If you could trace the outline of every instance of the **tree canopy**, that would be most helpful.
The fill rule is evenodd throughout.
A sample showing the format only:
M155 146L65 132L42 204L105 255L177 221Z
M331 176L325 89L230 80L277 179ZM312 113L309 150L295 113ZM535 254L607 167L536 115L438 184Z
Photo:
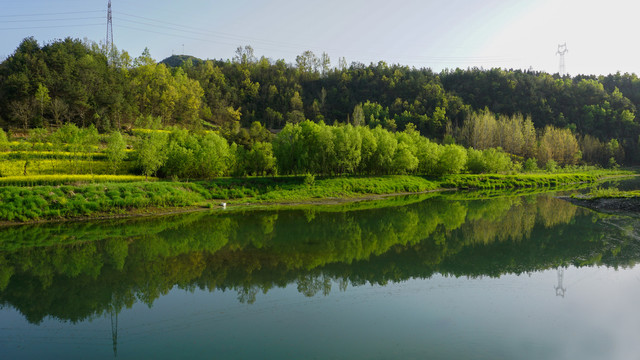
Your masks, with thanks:
M231 143L247 146L253 141L247 130L255 121L268 129L283 129L289 124L299 124L306 121L354 125L355 131L340 128L331 135L343 140L327 151L344 152L360 126L403 132L410 124L422 135L436 142L453 141L479 149L499 146L508 153L529 158L535 157L534 149L549 127L570 130L577 139L591 138L607 145L614 139L619 146L617 162L635 163L640 160L638 145L640 129L637 113L640 100L640 81L635 74L613 74L601 77L580 75L573 77L530 71L476 68L448 70L436 73L427 68L415 68L382 62L368 64L352 63L348 66L343 58L333 68L328 54L317 55L310 51L302 52L293 64L257 56L250 46L239 47L233 60L202 60L187 56L177 57L158 63L146 51L134 60L126 51L115 50L108 54L98 45L69 38L41 45L31 37L21 42L15 52L0 64L0 125L4 128L32 128L71 122L81 127L93 125L101 131L121 130L132 127L138 119L151 116L160 120L160 126L175 125L192 129L217 129ZM360 162L370 161L372 148L360 149ZM398 157L411 166L412 160L401 145ZM351 165L344 162L344 169L349 170ZM373 145L368 137L366 146Z

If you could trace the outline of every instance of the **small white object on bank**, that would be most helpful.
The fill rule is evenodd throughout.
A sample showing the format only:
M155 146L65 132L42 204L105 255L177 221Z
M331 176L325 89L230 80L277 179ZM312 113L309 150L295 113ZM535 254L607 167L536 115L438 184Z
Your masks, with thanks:
M224 203L221 203L222 208L225 209L226 209L226 203L222 202Z

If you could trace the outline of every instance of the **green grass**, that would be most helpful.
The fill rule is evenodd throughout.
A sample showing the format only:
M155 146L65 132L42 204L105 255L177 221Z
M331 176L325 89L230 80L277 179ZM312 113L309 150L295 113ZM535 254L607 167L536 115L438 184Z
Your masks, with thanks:
M429 179L417 176L339 177L333 178L281 177L224 178L211 181L186 182L141 182L142 176L79 175L23 176L0 178L0 185L9 184L22 186L0 186L0 220L11 221L25 221L38 219L84 217L107 213L125 213L134 209L161 207L207 206L215 208L220 200L234 204L255 203L278 204L320 199L365 197L371 195L402 193L417 193L446 188L479 189L486 191L510 191L529 188L544 189L558 189L566 185L596 181L605 174L582 174L469 175L448 176L443 179Z
M587 200L593 200L607 198L629 198L640 197L640 190L628 191L622 191L614 187L609 188L596 188L592 190L586 195L574 195L573 197L582 199Z
M293 200L317 198L354 197L354 196L388 194L393 193L415 193L438 189L438 183L418 177L396 175L398 176L371 177L355 177L335 178L315 180L314 185L299 185L295 187L287 187L275 190L268 193L257 196L257 200L264 201Z
M0 187L0 219L7 221L23 221L53 218L70 218L91 215L97 213L120 213L134 209L142 209L152 207L176 207L192 205L207 199L207 194L202 192L197 185L193 184L158 182L135 182L133 183L107 183L79 185L20 187L10 186Z
M249 199L260 202L301 200L310 199L360 196L371 194L412 193L438 189L438 183L420 177L399 175L397 176L367 177L356 177L318 178L314 180L313 184L305 183L305 177L260 177L240 179L218 179L206 182L197 182L209 191L214 199Z
M61 159L37 159L21 160L14 159L10 160L0 160L0 174L5 177L10 176L23 176L26 164L27 175L58 175L81 174L110 174L109 167L107 161L95 160ZM120 167L118 174L126 174L131 173L135 163L128 161L124 161Z
M582 173L566 174L527 174L505 175L488 175L484 174L476 175L453 175L445 177L440 184L447 188L474 189L502 189L525 188L536 188L555 187L560 185L580 183L587 183L594 182L601 178L603 175L591 173Z
M122 183L148 180L153 181L158 180L152 177L147 179L143 176L135 175L95 175L87 174L75 175L64 175L41 175L19 176L14 176L0 177L0 185L7 186L28 186L51 185L73 184L84 183Z
M9 151L7 152L0 152L0 159L4 160L7 159L17 159L22 160L27 159L86 159L103 160L107 158L106 153L94 152L78 152L54 151Z

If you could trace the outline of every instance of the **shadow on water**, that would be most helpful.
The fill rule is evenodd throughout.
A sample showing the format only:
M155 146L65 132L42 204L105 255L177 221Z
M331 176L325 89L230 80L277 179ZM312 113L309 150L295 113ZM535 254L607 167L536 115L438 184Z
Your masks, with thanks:
M240 302L253 303L257 293L292 284L305 296L330 293L335 282L344 291L349 285L382 284L416 278L429 278L435 274L472 277L518 274L562 267L603 265L616 268L635 265L640 258L638 220L619 216L606 216L574 206L549 194L517 196L462 196L458 194L410 196L381 201L325 207L308 207L276 210L199 213L150 219L137 219L11 227L0 230L0 304L18 309L30 323L40 323L46 317L75 322L117 312L138 302L149 305L175 287L183 289L234 290Z

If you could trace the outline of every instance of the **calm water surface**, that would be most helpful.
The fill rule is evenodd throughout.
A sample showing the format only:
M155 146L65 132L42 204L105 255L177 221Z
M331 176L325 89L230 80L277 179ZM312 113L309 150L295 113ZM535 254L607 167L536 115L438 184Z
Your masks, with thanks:
M201 213L152 219L13 227L0 230L0 359L158 358L249 359L315 358L358 359L636 359L640 358L640 269L634 265L640 260L640 224L637 217L604 215L574 206L549 194L514 196L451 193L330 207L269 211Z

